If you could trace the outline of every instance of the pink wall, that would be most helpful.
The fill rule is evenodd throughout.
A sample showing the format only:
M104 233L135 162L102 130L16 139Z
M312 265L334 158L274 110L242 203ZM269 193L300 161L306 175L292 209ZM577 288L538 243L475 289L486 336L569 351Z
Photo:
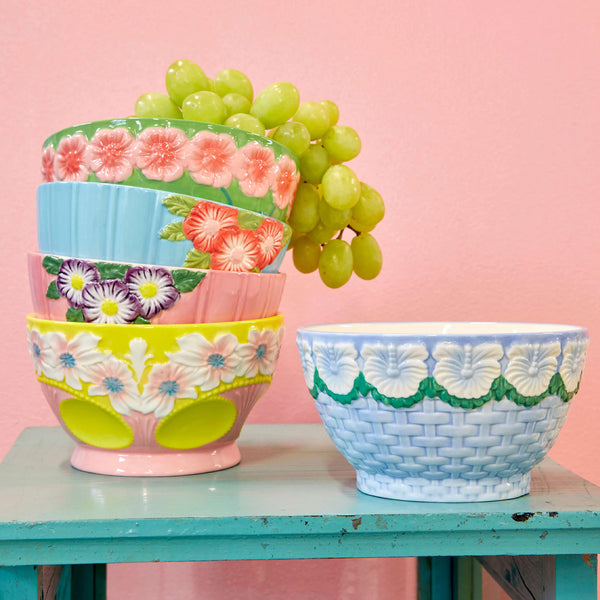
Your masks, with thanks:
M0 23L0 48L2 180L6 182L0 241L3 409L0 413L0 457L25 426L56 424L35 383L25 343L24 318L30 307L24 255L36 245L34 191L39 182L40 144L54 130L84 121L129 115L139 93L163 89L164 72L171 61L184 56L200 63L209 75L230 66L249 74L257 90L274 81L287 79L297 84L303 99L331 98L339 104L342 122L356 127L363 139L363 153L353 162L359 177L379 190L387 202L387 217L376 231L387 260L379 278L370 284L356 280L339 291L327 290L315 277L296 274L288 256L283 268L289 273L283 304L288 334L274 383L253 413L252 422L315 422L319 418L304 387L294 341L296 327L311 323L344 320L516 320L583 324L589 328L592 340L584 381L551 457L599 484L600 412L593 390L600 385L600 209L600 69L600 6L592 1L421 2L384 0L375 3L331 0L289 6L272 0L205 2L182 0L170 5L157 1L24 3L7 0ZM388 599L414 584L411 561L389 559L377 561L327 561L225 565L118 566L110 571L112 598L182 598L215 597L226 581L228 596L250 598L373 598L373 585L383 587L378 598ZM288 592L289 579L301 586L297 594ZM127 573L140 576L129 582ZM324 582L326 592L315 591Z

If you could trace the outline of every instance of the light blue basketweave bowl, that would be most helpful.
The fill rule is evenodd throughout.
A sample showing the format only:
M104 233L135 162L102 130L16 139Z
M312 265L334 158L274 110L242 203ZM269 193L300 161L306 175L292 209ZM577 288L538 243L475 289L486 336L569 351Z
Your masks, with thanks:
M38 243L40 253L91 259L190 268L253 271L276 273L283 259L291 233L289 226L273 218L235 207L203 199L165 191L113 184L86 182L53 182L40 185L37 192L37 209ZM201 229L199 207L210 208L223 224L223 238L230 246L246 244L241 251L244 269L228 269L217 246L202 246L190 238ZM186 229L185 221L192 224L191 229Z
M540 462L556 439L572 399L579 389L589 338L585 328L563 325L503 323L361 323L311 326L299 329L296 335L305 379L326 429L338 449L356 470L358 489L367 494L401 500L452 502L490 501L518 497L529 492L531 469Z

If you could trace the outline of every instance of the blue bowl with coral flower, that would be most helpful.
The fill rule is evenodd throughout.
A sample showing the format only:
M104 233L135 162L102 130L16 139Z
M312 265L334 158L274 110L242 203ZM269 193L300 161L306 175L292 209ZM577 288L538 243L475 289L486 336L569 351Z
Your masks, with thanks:
M499 500L528 494L531 469L540 462L554 442L566 418L570 402L579 389L589 339L586 329L576 326L512 323L354 323L303 327L296 332L305 380L325 427L339 451L356 470L358 490L368 494L401 500L456 502Z
M54 182L40 185L37 192L38 247L41 253L82 258L200 269L212 269L237 272L254 272L277 273L291 236L291 228L286 224L261 214L205 199L157 190L103 183Z

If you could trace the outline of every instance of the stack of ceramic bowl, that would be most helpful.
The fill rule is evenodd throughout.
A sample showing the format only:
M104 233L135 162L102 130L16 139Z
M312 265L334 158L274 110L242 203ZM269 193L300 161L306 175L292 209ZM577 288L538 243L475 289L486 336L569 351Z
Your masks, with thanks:
M154 119L125 119L90 123L60 131L45 141L42 159L43 182L37 193L38 251L29 255L29 272L35 314L28 317L29 346L38 378L50 405L65 430L78 442L70 462L81 470L118 475L168 475L206 472L234 466L241 458L235 441L248 414L271 381L283 335L283 318L278 312L285 276L278 271L292 231L285 223L299 178L296 160L285 148L271 140L240 130L197 122Z

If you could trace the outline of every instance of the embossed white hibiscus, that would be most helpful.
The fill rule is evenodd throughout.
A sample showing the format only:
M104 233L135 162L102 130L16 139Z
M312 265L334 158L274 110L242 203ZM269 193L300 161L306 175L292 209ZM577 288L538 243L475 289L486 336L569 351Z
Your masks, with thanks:
M194 370L181 365L170 362L168 363L154 365L148 376L148 381L143 389L141 412L146 413L154 412L156 418L161 418L169 414L174 408L175 399L186 398L196 398L197 394L194 385Z
M306 384L309 390L312 390L314 383L314 377L315 365L312 356L312 350L308 341L297 335L297 344L299 348L299 351L303 374Z
M240 369L241 359L239 352L239 344L237 338L232 334L223 334L211 342L198 333L192 333L177 339L181 351L167 354L172 361L183 366L190 367L195 370L194 384L200 386L204 392L215 388L222 382L231 383L239 375L243 375L243 370Z
M279 349L279 333L272 330L266 330L260 331L256 329L251 329L248 334L248 343L239 345L239 355L241 359L240 368L240 372L244 373L246 377L255 377L259 372L264 375L271 375L274 370Z
M377 344L364 344L361 350L361 355L364 360L363 374L367 382L371 384L381 393L387 396L400 398L413 395L418 391L421 381L427 377L428 372L425 362L429 355L424 345L408 344L395 346L391 344L386 345L379 343Z
M50 358L52 354L49 343L45 336L41 334L38 330L28 329L27 332L27 340L30 354L32 358L36 374L41 375L46 369Z
M506 352L509 360L505 375L506 380L516 388L517 392L525 396L537 396L546 390L552 377L557 371L557 358L560 353L560 343L556 341L543 344L538 343L514 345Z
M494 379L500 375L501 368L499 362L503 355L503 350L501 345L493 343L485 343L474 346L470 344L460 345L448 342L442 342L437 345L432 354L437 361L433 374L436 381L441 385L452 395L462 398L478 398L488 393Z
M93 396L108 396L112 407L121 414L128 415L131 409L139 411L141 407L140 394L129 367L112 355L105 355L103 361L94 364L88 369L87 378L91 384L88 389L88 395Z
M563 358L560 370L560 373L566 388L567 392L574 392L577 388L583 371L587 349L589 342L589 338L570 340L565 346L563 353Z
M89 369L93 365L105 359L105 355L96 350L100 337L87 333L79 333L73 339L69 340L61 332L50 332L44 335L49 347L48 363L44 370L44 374L50 379L60 382L64 381L69 386L77 390L82 390L82 381L90 381Z
M360 371L357 361L358 354L354 346L348 343L334 343L314 342L313 348L314 358L318 373L327 386L330 391L337 394L346 394L350 392L354 386L354 382Z

